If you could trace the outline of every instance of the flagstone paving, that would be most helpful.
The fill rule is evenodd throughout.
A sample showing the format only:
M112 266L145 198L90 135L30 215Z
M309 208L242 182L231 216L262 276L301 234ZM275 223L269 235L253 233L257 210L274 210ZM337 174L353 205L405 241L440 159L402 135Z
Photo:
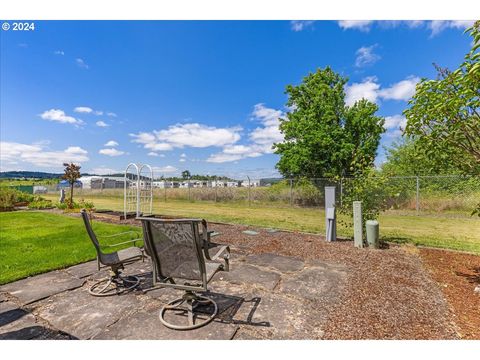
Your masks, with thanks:
M105 270L98 272L94 261L17 281L0 287L0 339L44 339L48 338L93 339L320 339L324 336L323 326L327 321L329 307L337 302L342 292L346 271L344 267L323 262L306 264L303 260L292 257L269 254L248 255L233 253L231 271L217 273L209 285L210 295L218 303L219 313L214 321L202 328L190 331L177 331L166 328L159 320L159 310L166 303L180 296L182 292L174 289L160 288L144 292L139 290L124 294L104 298L94 297L88 293L88 287L97 279L105 275ZM137 275L142 279L141 289L150 289L152 284L149 260L127 266L124 274Z

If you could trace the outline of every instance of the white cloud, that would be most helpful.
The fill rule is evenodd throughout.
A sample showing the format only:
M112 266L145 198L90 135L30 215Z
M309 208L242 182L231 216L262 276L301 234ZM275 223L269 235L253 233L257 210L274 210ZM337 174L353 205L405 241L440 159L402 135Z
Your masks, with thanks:
M308 20L294 20L290 22L291 29L296 32L297 32L301 31L309 27L312 27L315 22L316 21Z
M154 152L150 152L146 154L149 156L156 157L165 157L165 155L163 154L159 154Z
M113 112L107 112L106 115L112 117L117 117L117 114Z
M74 109L74 112L81 113L86 113L90 114L92 113L99 116L104 114L104 112L100 110L95 110L89 107L83 106L79 106Z
M93 109L89 107L81 106L74 108L74 112L81 113L92 113L93 111Z
M64 56L65 54L63 50L58 50L54 51L55 56L56 55L59 55Z
M411 76L406 79L392 85L388 88L380 90L378 95L382 98L386 100L401 100L406 101L410 99L415 93L416 84L420 81L420 78Z
M79 66L81 68L89 70L87 69L89 69L89 65L87 64L86 63L83 59L79 58L76 58L75 61L78 67Z
M52 109L45 111L39 115L42 119L61 123L67 123L77 125L81 125L85 123L82 120L74 118L74 117L66 115L64 111L59 109Z
M182 158L186 158L188 156L184 153L183 153L179 156Z
M407 122L406 118L402 115L392 115L394 116L389 116L385 117L385 122L384 126L386 130L385 134L383 136L390 138L394 138L402 136L404 130Z
M167 166L161 167L152 167L152 171L153 169L154 173L158 173L156 174L160 173L161 174L166 173L170 173L177 172L178 170L178 169L172 166L168 165Z
M114 147L119 145L119 143L113 140L112 140L108 141L108 142L104 144L104 146L109 147Z
M404 129L406 125L406 120L405 116L401 115L392 115L394 116L389 116L385 117L385 122L384 127L388 130L392 130L400 129L398 128Z
M345 102L348 106L352 106L355 102L364 98L372 102L376 102L378 97L378 93L380 86L377 82L376 77L367 77L363 82L359 83L354 83L351 85L347 85L345 90L346 94Z
M77 146L72 146L68 147L64 150L56 151L49 151L45 143L39 143L30 145L12 142L0 142L0 160L2 168L10 166L13 164L27 168L31 168L31 166L58 168L62 167L64 162L68 162L81 163L89 160L87 151Z
M207 162L218 163L236 161L244 158L261 156L265 154L273 153L272 145L275 143L283 142L284 138L279 129L279 118L286 116L282 111L266 107L261 103L255 105L252 114L252 120L262 123L262 126L256 128L250 132L249 137L251 143L244 145L238 145L231 144L224 147L221 153L212 154L207 160Z
M403 25L411 29L417 29L426 26L426 29L430 30L432 37L437 35L445 29L451 28L463 30L473 25L474 20L435 20L431 21L413 20L376 21L368 20L354 21L356 20L346 20L337 22L339 26L344 29L355 29L366 32L370 30L371 27L374 23L380 27L386 29L399 27Z
M99 150L99 154L105 155L113 157L120 156L124 154L125 154L125 152L114 148L106 148Z
M109 127L110 125L106 123L105 122L100 120L101 121L97 121L96 124L99 127Z
M451 21L443 20L433 20L428 23L428 29L431 30L431 35L432 37L437 35L444 30L448 28L465 29L472 26L473 25L475 21L473 20L455 20Z
M374 53L373 51L378 45L376 44L368 47L363 47L359 48L356 52L357 58L356 56L355 66L358 67L363 67L367 66L372 65L376 62L382 58L379 55Z
M199 148L203 148L212 146L217 147L225 146L237 142L240 138L240 134L241 128L237 127L229 128L218 128L196 123L189 123L185 124L178 124L170 126L166 129L160 130L155 130L151 132L141 132L137 134L130 134L134 139L131 141L142 144L145 148L152 151L167 151L176 148L192 147Z
M103 166L99 167L93 168L88 172L98 175L108 175L121 173L125 172L123 170L121 171L116 169L110 168Z
M179 162L186 162L186 159L185 158L181 158L180 157Z
M354 83L351 85L347 85L345 89L346 96L345 100L347 105L352 106L357 101L363 98L376 103L378 99L389 100L397 100L408 101L414 94L416 85L420 80L420 78L413 76L406 77L406 79L393 84L390 87L382 89L376 77L367 77L360 83Z
M361 31L368 32L373 22L372 20L340 20L342 21L338 21L338 25L345 30L348 29L356 29Z

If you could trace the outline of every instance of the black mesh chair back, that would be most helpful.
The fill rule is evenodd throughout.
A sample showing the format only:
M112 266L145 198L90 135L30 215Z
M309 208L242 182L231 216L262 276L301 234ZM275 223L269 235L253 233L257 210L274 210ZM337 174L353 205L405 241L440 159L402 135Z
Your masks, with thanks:
M157 266L158 276L164 279L169 278L185 281L199 281L206 284L206 276L205 263L203 257L198 227L198 222L190 220L163 221L157 221L153 220L142 223L147 227L145 234L149 238L144 240L152 257Z

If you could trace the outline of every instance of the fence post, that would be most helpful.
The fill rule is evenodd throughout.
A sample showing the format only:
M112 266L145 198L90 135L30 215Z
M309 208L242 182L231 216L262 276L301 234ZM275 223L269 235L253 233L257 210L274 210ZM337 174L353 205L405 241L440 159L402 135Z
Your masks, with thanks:
M190 178L189 178L187 183L188 185L187 184L188 188L188 201L192 200L191 199L190 190L191 183L190 185Z
M293 206L293 181L294 180L290 179L290 206Z
M340 207L342 207L343 199L343 177L341 177L340 186Z
M163 175L164 189L164 200L166 204L167 201L167 182L165 177Z
M420 208L419 203L419 186L420 188L419 180L419 176L416 176L416 212L418 216Z
M250 208L251 205L251 185L249 176L247 176L248 180L248 202Z

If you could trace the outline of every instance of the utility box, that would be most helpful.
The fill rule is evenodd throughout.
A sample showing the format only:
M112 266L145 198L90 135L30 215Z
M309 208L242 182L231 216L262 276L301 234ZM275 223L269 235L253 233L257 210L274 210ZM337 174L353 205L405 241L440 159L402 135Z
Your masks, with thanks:
M326 186L325 189L325 204L326 238L327 241L336 241L336 214L335 207L336 203L335 198L335 186Z
M374 220L370 220L366 221L366 230L367 240L368 246L377 249L379 248L379 225L378 221Z

